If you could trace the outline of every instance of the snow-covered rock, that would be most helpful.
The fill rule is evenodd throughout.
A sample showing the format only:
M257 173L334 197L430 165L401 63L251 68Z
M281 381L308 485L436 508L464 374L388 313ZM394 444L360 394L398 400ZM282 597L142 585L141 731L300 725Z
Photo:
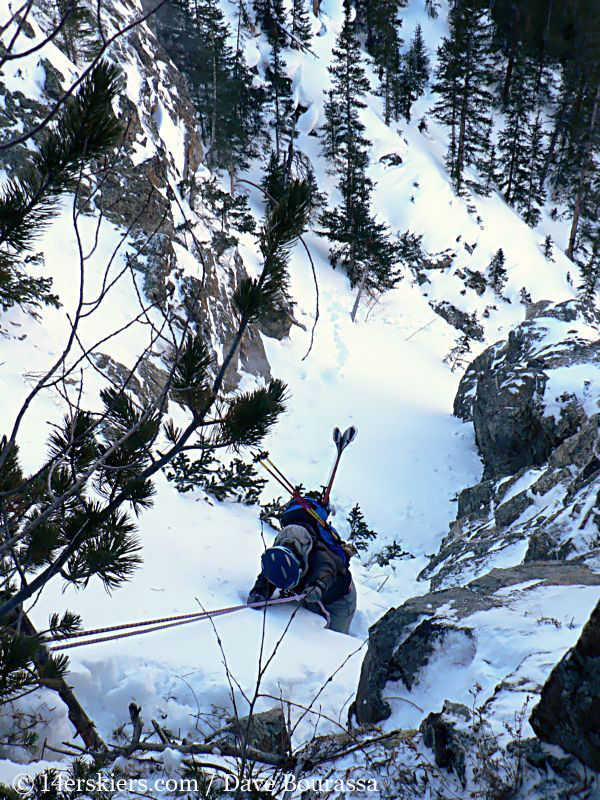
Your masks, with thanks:
M455 401L455 413L465 419L472 419L479 448L486 466L483 481L459 492L457 516L439 550L419 577L430 579L432 590L459 585L493 568L524 562L556 560L583 562L600 570L600 342L586 309L574 302L555 305L537 304L525 321L505 341L492 346L473 361L463 377Z
M494 705L500 719L509 709L502 710L502 693L523 705L527 695L538 691L553 665L575 640L600 595L600 576L584 565L550 562L528 564L495 570L465 585L433 592L408 600L400 607L390 609L370 630L368 651L363 662L358 690L351 713L361 723L373 723L390 718L406 729L418 725L427 711L438 710L445 699L470 704L470 693L478 684L482 693L477 701Z
M531 723L537 735L545 741L560 745L568 752L573 753L593 770L600 772L600 601L591 615L576 644L554 669L543 688L539 704L535 707L531 716Z
M598 318L574 300L556 305L537 304L536 312L510 332L507 340L498 343L487 349L470 364L461 382L454 406L456 415L465 420L473 419L477 443L485 465L484 478L496 478L514 474L521 468L541 465L555 447L578 430L583 420L600 410L600 340L598 336Z

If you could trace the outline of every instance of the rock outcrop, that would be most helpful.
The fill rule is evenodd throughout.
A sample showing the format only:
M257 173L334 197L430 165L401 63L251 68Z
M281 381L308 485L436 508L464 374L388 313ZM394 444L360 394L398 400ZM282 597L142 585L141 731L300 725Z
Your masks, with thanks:
M573 561L600 568L600 464L598 442L600 431L600 413L582 422L581 429L552 451L546 464L538 469L523 468L514 475L500 481L486 480L459 493L457 516L437 553L422 572L420 577L430 579L432 590L462 584L465 575L482 574L501 558L514 563L536 561Z
M459 493L457 515L439 550L419 577L429 579L433 590L461 584L467 578L483 574L502 559L502 564L546 560L584 562L600 570L600 341L589 310L573 301L552 306L545 302L529 307L528 319L505 341L492 346L472 362L461 382L455 401L455 414L466 420L472 420L484 465L484 481Z
M459 493L456 521L419 577L430 580L431 591L388 611L369 631L369 642L350 719L369 725L388 719L419 728L423 744L432 750L436 766L455 775L460 785L491 786L492 796L520 796L514 770L515 758L529 776L531 796L562 798L581 782L581 763L600 772L600 347L597 312L573 301L556 305L545 302L529 305L526 321L472 362L462 379L455 402L455 414L473 423L484 467L483 481ZM523 734L532 700L540 697L529 720L539 739ZM569 756L550 751L544 742L562 746Z
M535 732L544 741L559 745L566 751L576 756L592 769L600 773L600 601L585 626L577 643L556 666L542 689L540 701L531 714L530 721Z
M361 724L378 722L391 716L392 707L386 696L386 684L400 682L411 691L425 671L436 652L453 649L457 669L473 662L477 654L478 643L473 634L473 624L467 620L477 613L479 626L485 628L485 612L512 607L511 588L532 584L527 597L533 599L533 593L545 587L600 586L600 575L593 572L585 565L550 562L524 564L505 569L496 569L464 586L433 592L407 600L401 607L391 609L370 629L368 648L362 667L356 698L351 712ZM490 615L490 626L497 625ZM511 624L507 617L503 625Z
M438 303L430 303L435 313L442 317L446 322L467 335L468 337L477 341L483 341L484 337L484 333L483 328L477 320L476 314L469 314L453 305L447 301L442 301Z
M600 342L597 325L600 318L589 316L592 312L573 300L553 306L538 304L530 309L529 318L510 333L507 341L500 342L487 349L470 364L461 382L454 404L454 413L464 420L472 420L478 445L484 464L484 479L496 479L517 473L522 468L542 465L556 447L577 432L586 418L600 411Z
M470 711L466 706L445 701L441 712L434 712L428 715L421 725L420 730L423 736L423 743L433 751L436 765L456 773L463 787L466 785L466 753L474 738L470 732L465 731L465 723L469 723L472 716Z

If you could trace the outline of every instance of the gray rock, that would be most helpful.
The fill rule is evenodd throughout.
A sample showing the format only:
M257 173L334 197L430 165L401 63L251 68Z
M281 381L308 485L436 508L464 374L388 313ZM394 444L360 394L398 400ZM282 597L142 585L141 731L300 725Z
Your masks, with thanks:
M376 723L389 717L392 709L383 694L386 683L390 681L413 679L419 669L426 664L437 641L442 637L441 628L447 628L449 633L464 635L465 630L456 623L475 612L503 606L509 599L495 593L500 589L533 580L545 585L600 585L600 577L584 565L554 562L524 564L505 569L496 569L462 587L458 587L433 592L407 600L401 607L391 609L370 628L367 652L363 661L356 697L349 713L361 724ZM433 619L438 609L448 604L452 607L454 621L450 623ZM415 636L413 641L418 650L413 656L410 652L413 632ZM434 641L426 640L428 632Z
M487 282L485 276L481 272L469 269L470 268L465 268L461 269L457 269L455 274L462 279L466 287L472 289L480 296L484 294L487 287ZM468 246L465 242L465 250Z
M540 739L550 743L560 745L565 751L574 755L593 770L600 772L600 601L587 622L576 645L563 658L554 669L543 687L539 704L534 708L530 717L530 723Z
M545 560L596 561L595 551L600 547L600 460L598 456L600 413L584 421L579 431L553 450L544 468L531 472L529 468L522 468L513 476L496 481L486 480L461 492L458 498L457 519L453 522L437 553L418 577L431 580L431 589L438 589L462 583L462 574L483 574L492 567L497 556L504 557L503 551L521 542L527 543L523 550L525 562ZM515 484L523 478L531 485L515 494Z
M478 341L483 341L484 335L483 328L477 320L475 313L471 315L463 311L447 301L441 301L443 302L430 304L434 311L444 319L451 325L469 336L469 337Z
M389 153L385 154L379 158L379 162L384 164L386 167L391 166L398 166L402 165L403 161L402 156L398 153Z
M428 663L436 650L443 646L449 637L463 636L470 640L473 634L470 630L443 623L436 622L430 619L426 619L418 625L396 649L390 659L387 680L401 680L407 688L411 690L420 672ZM475 649L473 644L473 654Z
M280 706L261 713L254 714L251 720L247 717L243 717L238 720L232 718L226 727L222 729L214 740L216 748L221 743L227 742L238 746L246 740L249 745L261 751L281 755L290 754L291 744L289 732L283 711Z
M471 718L471 712L467 707L461 704L452 703L446 700L441 712L429 714L420 726L424 744L433 751L436 765L456 773L464 789L466 785L466 754L473 742L473 735L464 729Z
M526 309L526 319L527 321L543 317L553 318L565 322L571 322L576 320L580 317L585 318L589 323L600 322L600 310L594 307L593 303L588 303L576 300L565 301L561 303L555 304L548 300L544 300L535 303L529 304Z
M491 508L491 504L494 497L494 492L495 486L493 481L484 481L474 486L466 488L459 493L457 516L458 518L469 517L473 519L479 519L488 514Z
M89 355L99 371L103 373L116 388L123 388L135 396L142 407L146 407L160 397L168 379L168 374L166 370L160 368L147 357L141 359L135 374L130 374L130 369L110 356L104 353L93 353ZM168 398L164 407L168 410Z
M291 329L292 325L296 323L293 312L293 303L284 296L282 292L279 294L273 308L268 315L263 316L257 324L258 330L265 335L278 340L282 340L288 337Z
M42 58L40 62L44 69L45 75L44 92L53 100L58 100L63 96L64 92L62 84L64 80L64 76L56 68L47 58Z
M566 560L574 550L573 543L569 540L560 544L548 531L541 530L533 533L529 538L528 548L524 558L524 563L535 561L557 561Z
M516 494L507 501L496 507L494 513L495 522L497 527L504 527L509 525L520 517L525 510L530 506L531 500L526 491Z
M570 334L565 324L565 341L544 346L543 341L547 331L544 319L553 318L566 323L578 318L587 321L586 312L581 305L572 301L554 306L539 304L536 313L510 333L507 341L498 343L487 349L471 363L461 381L454 405L454 413L465 420L473 420L477 443L485 465L484 475L486 479L515 474L520 468L542 465L558 445L577 432L586 417L579 397L574 395L561 398L561 415L558 421L545 411L543 400L549 369L600 362L600 341L590 341Z

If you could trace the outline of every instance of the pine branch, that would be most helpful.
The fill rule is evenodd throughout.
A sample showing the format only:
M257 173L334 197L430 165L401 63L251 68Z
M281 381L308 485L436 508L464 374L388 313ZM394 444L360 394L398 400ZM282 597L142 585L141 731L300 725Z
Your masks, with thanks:
M55 128L47 131L37 153L31 158L31 163L5 185L0 194L0 244L16 252L30 251L37 236L55 215L58 196L72 187L81 170L85 165L109 152L117 143L122 129L112 110L112 102L118 94L119 68L106 62L100 62L81 85L79 93L66 104L64 111Z

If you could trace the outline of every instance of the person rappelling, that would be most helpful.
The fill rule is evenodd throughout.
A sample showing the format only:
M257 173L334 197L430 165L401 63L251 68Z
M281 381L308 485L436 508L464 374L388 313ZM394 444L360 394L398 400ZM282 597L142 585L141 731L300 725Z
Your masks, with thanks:
M283 595L295 594L302 597L302 605L311 611L326 617L328 629L347 634L357 606L357 596L349 565L353 546L346 544L328 520L331 514L330 495L342 452L356 438L357 428L351 425L343 434L335 427L333 437L338 451L328 483L319 500L301 495L263 453L257 460L292 496L279 519L282 529L277 535L272 546L266 549L261 556L261 570L246 602L256 608L262 608L258 603L266 603L278 588Z

